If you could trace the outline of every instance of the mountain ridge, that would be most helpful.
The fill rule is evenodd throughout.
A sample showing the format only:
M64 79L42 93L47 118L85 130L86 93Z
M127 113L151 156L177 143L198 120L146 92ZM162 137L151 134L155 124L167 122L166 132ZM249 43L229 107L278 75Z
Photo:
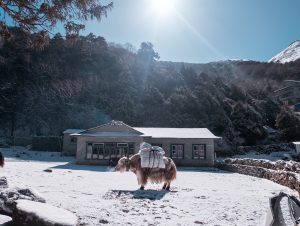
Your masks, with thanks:
M287 48L280 52L269 60L268 62L281 63L286 63L295 61L299 59L300 59L300 40L296 40L290 44Z

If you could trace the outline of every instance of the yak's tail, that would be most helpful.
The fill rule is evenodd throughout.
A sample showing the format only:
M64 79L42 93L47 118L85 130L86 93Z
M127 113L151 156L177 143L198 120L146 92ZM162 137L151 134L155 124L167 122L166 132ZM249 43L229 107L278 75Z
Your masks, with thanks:
M5 163L4 158L4 154L3 156L2 152L0 152L0 166L3 167L4 165L4 161Z
M172 172L173 170L172 180L175 180L177 176L177 169L175 164L173 160L172 163Z
M166 176L167 180L172 181L176 179L177 174L177 170L176 166L174 162L171 158L168 158L168 164L169 162L168 167L167 174Z

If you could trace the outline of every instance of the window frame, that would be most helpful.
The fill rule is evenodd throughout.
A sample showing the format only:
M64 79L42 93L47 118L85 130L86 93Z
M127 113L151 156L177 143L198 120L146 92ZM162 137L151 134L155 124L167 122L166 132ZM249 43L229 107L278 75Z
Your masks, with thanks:
M192 144L192 159L199 160L206 160L207 155L206 152L207 148L206 150L206 144ZM201 145L204 146L204 157L201 157L199 154L199 158L195 158L194 150L195 152L194 147L195 146L197 145L197 146Z
M180 159L178 160L183 159L186 157L184 157L185 155L185 147L184 143L173 143L175 144L171 144L170 147L170 157L173 159ZM176 156L173 155L173 150L172 146L179 146L177 145L182 145L182 157L178 157L178 151L176 148Z

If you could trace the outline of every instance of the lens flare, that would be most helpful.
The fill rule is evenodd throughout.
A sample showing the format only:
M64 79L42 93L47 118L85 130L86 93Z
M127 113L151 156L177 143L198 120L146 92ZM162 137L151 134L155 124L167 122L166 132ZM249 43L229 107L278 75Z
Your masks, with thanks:
M168 15L174 11L174 0L152 0L152 5L153 11L155 11L158 15L163 16L164 16Z

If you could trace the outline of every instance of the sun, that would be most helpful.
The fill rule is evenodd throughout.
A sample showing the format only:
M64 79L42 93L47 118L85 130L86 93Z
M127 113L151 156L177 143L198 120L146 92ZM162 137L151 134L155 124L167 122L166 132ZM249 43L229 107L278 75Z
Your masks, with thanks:
M174 10L174 1L176 0L152 0L152 10L157 14L160 16L165 16L171 14Z

